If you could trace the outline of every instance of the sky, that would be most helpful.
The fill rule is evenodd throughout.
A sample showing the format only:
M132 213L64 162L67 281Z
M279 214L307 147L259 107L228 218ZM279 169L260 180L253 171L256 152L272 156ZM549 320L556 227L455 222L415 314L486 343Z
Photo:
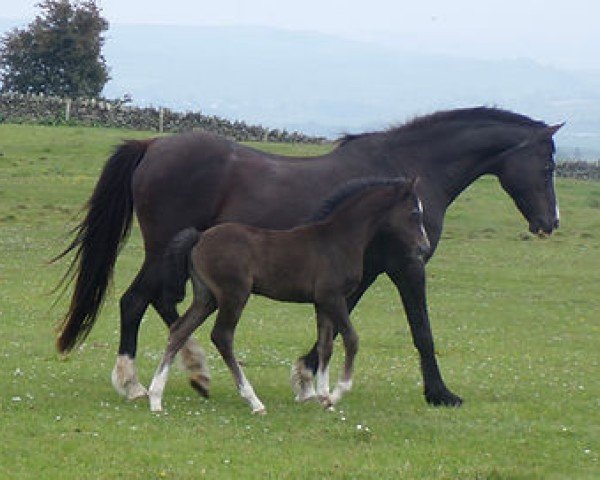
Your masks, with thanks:
M308 0L296 1L274 0L168 0L98 0L104 16L112 23L174 24L189 25L259 25L286 29L315 31L348 38L384 44L415 52L447 54L486 59L529 58L545 65L571 69L600 69L600 29L597 22L600 17L600 1L596 0L450 0L422 0L418 1L386 0ZM0 0L0 17L30 20L35 17L37 0Z

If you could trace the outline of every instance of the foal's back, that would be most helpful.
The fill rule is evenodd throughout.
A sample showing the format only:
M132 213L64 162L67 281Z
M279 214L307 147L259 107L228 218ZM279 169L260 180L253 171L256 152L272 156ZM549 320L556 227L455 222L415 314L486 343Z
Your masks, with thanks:
M335 260L339 256L333 251L340 247L333 244L325 233L326 226L318 224L300 227L289 230L268 230L235 223L226 223L215 226L203 233L192 251L192 262L194 270L215 296L217 301L234 296L246 296L251 292L278 300L297 302L314 302L319 291L331 288L340 288L338 282L347 282L346 277L350 275L360 281L360 271L355 272L341 271ZM362 267L362 262L353 262Z

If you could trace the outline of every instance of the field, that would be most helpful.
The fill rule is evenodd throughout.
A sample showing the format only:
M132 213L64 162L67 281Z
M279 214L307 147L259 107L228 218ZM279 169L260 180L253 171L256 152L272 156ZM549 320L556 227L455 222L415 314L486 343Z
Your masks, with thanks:
M0 459L0 479L49 479L324 478L525 479L600 478L600 183L566 180L556 183L562 218L561 228L551 239L541 240L526 234L526 223L493 177L480 179L449 209L442 243L428 267L429 303L439 362L448 386L466 400L460 409L432 408L424 402L418 362L398 296L388 279L381 277L358 306L353 317L361 338L354 388L332 413L324 411L315 403L295 404L288 380L290 364L313 343L315 330L311 307L252 299L239 326L236 345L248 376L270 413L263 417L253 417L233 386L232 378L208 339L209 325L196 332L210 359L214 382L210 400L199 399L188 386L184 373L174 369L164 397L165 414L150 414L146 401L128 402L116 395L109 381L118 343L118 300L140 266L143 249L137 227L118 259L114 284L95 329L79 351L63 359L54 349L54 325L66 309L67 295L55 303L53 291L67 264L47 264L63 247L112 147L124 138L145 137L150 133L100 129L0 125ZM165 346L166 330L153 311L143 321L137 362L142 382L147 385ZM292 154L316 154L330 147L259 144L258 148ZM333 380L340 366L341 345L338 341L333 366Z

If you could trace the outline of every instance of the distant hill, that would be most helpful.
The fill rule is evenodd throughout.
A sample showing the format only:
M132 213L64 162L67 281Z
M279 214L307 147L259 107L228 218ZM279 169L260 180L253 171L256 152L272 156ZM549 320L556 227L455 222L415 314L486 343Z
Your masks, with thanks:
M600 72L572 72L544 66L527 59L487 61L446 56L422 55L369 43L361 43L317 33L289 31L258 27L208 27L129 25L115 25L108 32L104 53L111 68L112 79L105 88L105 96L113 98L130 92L135 103L161 105L183 110L200 110L205 113L281 128L334 137L342 133L381 128L439 109L479 105L494 105L517 111L550 123L566 121L568 125L558 134L559 147L566 154L583 158L600 158Z

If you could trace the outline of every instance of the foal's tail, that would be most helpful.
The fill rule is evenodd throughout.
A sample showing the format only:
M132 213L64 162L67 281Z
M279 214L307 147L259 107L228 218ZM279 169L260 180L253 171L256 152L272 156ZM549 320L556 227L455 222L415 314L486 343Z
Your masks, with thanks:
M170 242L165 251L163 267L163 291L162 293L164 300L171 304L175 304L180 302L184 299L185 293L185 284L190 275L189 269L190 253L192 249L199 239L199 232L195 228L191 227L183 230L176 234Z
M131 227L133 212L132 175L153 139L139 141L133 140L124 142L106 162L92 195L85 206L87 213L79 225L73 229L74 238L68 247L51 261L55 261L74 251L75 255L61 283L68 285L75 279L75 285L68 311L58 326L57 348L61 352L68 352L85 339L93 326L102 305L118 254L127 239Z

